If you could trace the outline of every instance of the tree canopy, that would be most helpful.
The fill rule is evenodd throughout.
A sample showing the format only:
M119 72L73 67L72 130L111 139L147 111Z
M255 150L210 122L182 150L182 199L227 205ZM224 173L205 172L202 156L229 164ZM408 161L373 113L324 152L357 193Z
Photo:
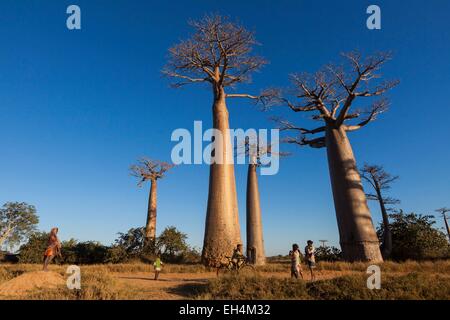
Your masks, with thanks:
M5 244L12 248L14 246L19 244L34 232L39 221L35 207L24 202L7 202L0 210L0 247Z
M162 254L172 259L177 255L181 254L187 250L188 250L188 246L186 242L187 238L186 234L179 231L173 226L166 228L160 235L157 240L157 245Z
M425 215L420 215L413 213L406 214L402 211L390 214L390 226L392 234L392 239L393 245L391 258L395 260L405 260L410 259L417 260L443 258L449 257L450 251L450 246L444 233L433 227L435 223L433 216ZM383 231L383 224L380 224L377 233L380 239L382 239Z
M385 63L391 59L391 54L387 52L382 52L363 58L359 52L343 53L344 63L339 65L329 64L314 74L306 73L291 74L292 87L289 91L297 102L293 102L279 91L278 98L282 104L287 106L295 113L310 113L312 119L323 123L324 125L311 129L296 126L289 121L275 118L280 125L281 130L300 133L296 136L287 138L285 142L301 145L305 145L315 148L325 147L325 136L312 139L307 137L325 132L327 127L342 128L346 131L355 131L360 129L375 120L377 116L386 110L388 106L388 100L382 97L386 92L397 85L399 81L380 81L381 76L379 72ZM357 99L364 98L378 98L372 101L370 107L354 109ZM352 122L358 118L358 122Z
M234 88L237 84L250 82L252 73L261 69L267 62L263 57L253 54L253 49L258 43L255 38L254 33L239 24L219 15L206 15L203 19L189 21L189 25L194 29L194 33L186 40L182 41L169 49L169 60L163 70L163 74L175 80L171 85L176 88L195 83L209 83L217 95L226 87ZM264 103L273 97L273 90L265 90L259 96L245 93L225 93L226 98L247 98Z
M397 199L396 199L382 195L381 192L384 191L388 191L391 187L391 183L392 183L399 179L399 176L394 176L384 170L383 166L365 164L364 167L360 170L362 178L368 183L369 183L376 192L375 194L371 193L366 193L368 200L382 201L386 205L393 205L401 202Z
M139 160L137 164L130 166L131 175L139 179L138 185L141 186L144 182L149 181L156 180L164 178L166 172L170 170L174 165L166 162L155 160L150 159L144 157Z

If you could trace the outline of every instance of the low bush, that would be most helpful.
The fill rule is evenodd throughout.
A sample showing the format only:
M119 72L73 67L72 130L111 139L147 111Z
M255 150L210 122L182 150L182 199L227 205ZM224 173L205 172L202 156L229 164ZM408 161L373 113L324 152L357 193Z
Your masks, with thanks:
M189 247L186 242L187 235L179 231L174 227L167 227L156 240L154 244L148 244L144 247L144 234L145 228L133 228L125 233L120 233L113 246L105 246L98 242L93 241L79 242L74 239L62 242L61 253L61 257L56 257L54 261L58 264L68 264L87 265L107 263L128 263L136 261L148 263L153 263L156 257L156 253L160 251L162 260L167 263L196 264L200 262L200 254L197 249ZM36 232L30 236L28 242L22 245L19 250L18 262L23 263L42 263L44 253L47 247L48 243L49 234L44 232Z

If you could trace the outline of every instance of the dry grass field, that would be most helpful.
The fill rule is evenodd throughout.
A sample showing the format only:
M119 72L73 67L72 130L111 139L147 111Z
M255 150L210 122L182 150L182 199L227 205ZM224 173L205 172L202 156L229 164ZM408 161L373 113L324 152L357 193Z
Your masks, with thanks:
M418 262L410 261L402 263L385 262L382 266L382 282L380 290L369 290L366 285L367 277L366 272L368 265L363 263L318 263L316 282L310 282L306 270L304 270L305 280L289 280L289 264L283 261L268 264L257 269L255 273L240 275L230 275L217 277L214 270L208 270L200 265L166 265L158 281L153 281L153 269L151 265L141 263L106 265L81 266L81 290L68 290L65 284L67 266L52 266L48 276L40 273L41 265L0 265L0 299L88 300L107 300L122 299L131 300L208 299L343 299L450 299L450 260L431 262Z

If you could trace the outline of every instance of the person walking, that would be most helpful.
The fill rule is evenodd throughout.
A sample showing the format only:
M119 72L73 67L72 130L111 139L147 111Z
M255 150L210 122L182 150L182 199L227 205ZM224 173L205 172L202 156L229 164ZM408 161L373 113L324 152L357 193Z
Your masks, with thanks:
M154 279L155 281L158 280L160 272L161 272L163 263L161 260L160 254L159 252L154 263L155 276Z
M293 250L289 252L290 259L291 257L291 278L295 278L294 277L298 280L299 274L303 280L303 277L301 263L301 255L298 244L293 244L292 249Z
M55 227L51 229L49 238L48 243L47 249L45 250L43 262L43 271L48 271L48 266L51 262L56 256L61 256L61 244L57 236L59 229Z
M314 281L315 279L315 274L314 269L316 268L315 253L315 249L313 245L313 241L309 240L307 241L307 245L305 248L305 257L307 265L310 271L311 277L311 281Z

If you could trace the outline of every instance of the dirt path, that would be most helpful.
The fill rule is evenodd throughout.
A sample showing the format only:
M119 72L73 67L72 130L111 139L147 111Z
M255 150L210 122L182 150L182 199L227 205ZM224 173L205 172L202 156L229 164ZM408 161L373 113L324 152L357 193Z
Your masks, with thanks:
M135 299L169 300L190 299L195 292L195 288L200 285L205 284L210 280L216 278L216 274L212 272L210 273L162 273L158 281L153 281L153 274L145 273L113 273L120 286L130 292ZM348 274L355 273L351 271L322 271L315 276L317 280L329 279ZM279 272L260 272L259 274L266 277L287 278L290 274ZM304 271L305 278L309 280L309 275Z
M118 281L119 285L128 291L132 292L132 294L136 299L167 300L187 299L191 297L193 289L194 288L199 285L206 284L209 279L215 278L215 273L167 273L161 274L158 281L153 280L154 275L147 273L115 273L114 276Z

